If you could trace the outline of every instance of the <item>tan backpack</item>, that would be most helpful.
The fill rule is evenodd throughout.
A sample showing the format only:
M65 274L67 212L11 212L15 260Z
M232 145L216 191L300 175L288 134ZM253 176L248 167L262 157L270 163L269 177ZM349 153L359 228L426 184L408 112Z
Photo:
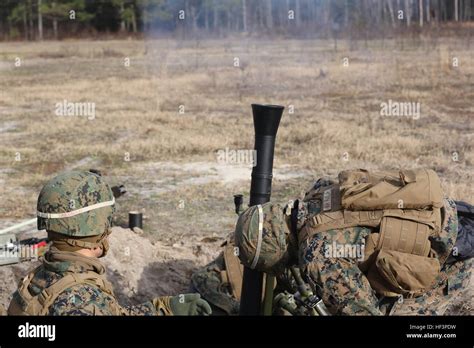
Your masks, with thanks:
M29 286L36 273L43 267L41 265L23 279L19 286L16 296L19 296L19 299L13 298L8 309L8 315L48 315L49 308L55 301L60 294L66 290L78 284L87 284L95 286L110 295L114 296L111 284L97 273L92 271L80 273L69 273L54 283L49 287L44 289L39 293L35 295L30 294ZM114 309L116 315L120 315L120 307Z
M299 232L298 238L300 243L318 233L334 229L345 229L361 226L373 228L375 233L371 233L366 241L364 261L359 263L359 267L366 275L373 289L378 293L385 296L396 296L403 295L407 297L418 296L431 287L440 269L440 261L431 248L429 237L437 236L441 229L441 207L443 207L443 195L439 179L434 171L425 169L400 171L372 172L362 169L340 172L338 182L312 190L306 194L305 201L317 201L320 212L310 218Z

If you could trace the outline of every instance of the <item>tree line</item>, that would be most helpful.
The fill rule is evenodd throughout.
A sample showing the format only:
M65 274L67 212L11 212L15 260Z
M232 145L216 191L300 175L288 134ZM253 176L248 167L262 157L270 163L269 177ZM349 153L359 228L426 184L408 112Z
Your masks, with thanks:
M159 35L179 34L190 37L197 35L209 35L220 36L235 32L259 35L284 35L302 37L322 37L332 33L352 33L362 32L376 34L376 29L395 30L402 28L420 28L438 25L448 22L459 22L472 21L474 17L474 0L0 0L0 40L30 40L59 39L69 37L99 35L103 33L126 34L155 33Z

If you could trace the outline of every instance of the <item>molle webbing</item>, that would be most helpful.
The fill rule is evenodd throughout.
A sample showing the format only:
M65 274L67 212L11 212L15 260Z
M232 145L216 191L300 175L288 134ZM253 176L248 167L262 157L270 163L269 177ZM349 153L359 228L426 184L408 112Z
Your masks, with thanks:
M95 272L91 271L80 273L68 273L60 279L47 288L43 289L38 295L31 295L29 288L30 283L42 266L40 266L23 279L22 283L18 289L18 293L27 307L21 308L20 312L15 312L19 310L10 311L10 315L17 315L21 314L26 315L47 315L50 307L61 293L70 288L76 285L83 284L88 284L97 287L102 291L114 297L111 284Z
M340 229L359 226L375 227L379 225L384 212L383 210L377 210L373 211L337 211L317 214L310 219L298 233L298 240L300 243L310 238L317 233L333 229Z
M431 211L401 210L386 210L380 224L380 233L379 242L376 247L376 250L384 249L385 250L394 250L420 256L428 256L431 248L429 237L439 234L441 222L440 209L435 209Z
M113 292L111 284L94 272L91 271L83 273L69 273L49 287L42 290L42 291L38 296L38 301L42 306L43 311L42 315L47 314L49 308L60 294L72 286L80 284L87 284L95 286L113 297Z
M318 233L334 229L340 229L358 226L369 227L378 227L382 222L381 230L385 227L389 227L388 238L399 238L402 246L405 240L408 241L403 235L413 233L426 235L426 239L439 233L441 224L441 216L440 209L426 210L415 210L387 209L385 210L361 211L341 211L322 213L316 215L311 218L300 231L298 235L298 239L300 243ZM408 249L411 244L405 245ZM399 237L394 236L399 235Z

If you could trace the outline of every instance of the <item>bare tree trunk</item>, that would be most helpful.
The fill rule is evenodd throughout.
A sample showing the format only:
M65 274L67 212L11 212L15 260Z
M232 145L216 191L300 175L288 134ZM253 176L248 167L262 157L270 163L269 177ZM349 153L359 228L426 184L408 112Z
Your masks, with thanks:
M29 26L28 24L29 30L29 36L30 40L32 40L34 39L35 29L34 31L33 13L32 4L32 0L28 0L28 12Z
M455 21L459 21L459 0L454 0L454 15Z
M446 1L440 1L441 7L441 21L446 21L447 19L447 5Z
M243 31L245 34L248 30L247 23L247 0L242 0L242 15Z
M264 14L263 16L264 9L262 8L264 4L264 3L260 1L257 6L258 12L257 10L258 27L260 30L264 28L264 19L263 21Z
M196 34L198 30L198 25L199 13L197 13L197 9L196 7L191 5L192 23L192 25L193 33Z
M397 0L396 6L397 22L398 25L398 14L401 9L401 6L400 1L402 0ZM388 0L390 1L392 0Z
M405 0L405 14L407 21L407 26L410 27L411 17L410 19L411 15L409 5L409 0Z
M217 0L214 0L212 4L213 6L213 29L214 33L216 33L218 29L219 20L218 15Z
M42 5L42 0L38 0L37 2L38 10L38 38L39 40L43 40L43 30L42 11L41 9Z
M121 32L125 32L126 30L125 21L123 15L124 17L124 12L125 10L124 5L124 1L122 0L120 3L120 15L121 19L120 26L120 30Z
M465 12L464 10L465 19L466 21L470 21L471 17L471 3L470 1L466 1L465 4Z
M135 7L133 7L132 16L132 20L131 18L132 23L132 27L133 33L137 33L137 21L135 11Z
M296 27L299 27L301 25L300 8L300 4L299 0L295 0L295 13Z
M59 39L58 38L58 21L56 17L54 17L53 20L53 35L55 40ZM54 8L56 7L56 3L54 0L52 3L52 8Z
M375 19L376 17L376 23L379 24L383 19L383 1L377 1L376 4L376 14Z
M54 19L53 20L53 35L55 40L59 39L58 38L58 22L56 18Z
M436 5L434 7L435 20L436 24L438 24L440 20L441 16L441 8L439 0L436 0Z
M392 0L386 0L386 2L388 6L390 16L392 25L392 27L394 27L396 26L395 21L395 19L393 7Z
M324 22L324 27L328 29L326 29L326 33L327 35L327 31L330 27L329 25L330 13L330 9L331 5L329 1L325 2L324 1L324 6L325 5L323 10L324 12L324 17L323 24Z
M27 14L27 4L26 0L25 0L24 5L23 21L24 33L24 38L27 42L28 38L28 31Z
M227 24L226 22L227 29L227 33L229 33L230 32L232 27L231 16L230 10L226 11L226 18Z
M431 13L430 4L431 0L426 0L426 20L429 24L431 17Z
M266 0L265 8L266 12L266 25L269 30L273 29L273 24L272 5L272 0Z
M419 23L420 27L423 27L423 10L424 12L423 4L423 0L419 0Z
M349 0L347 0L345 1L344 10L344 27L346 28L348 26L349 18Z

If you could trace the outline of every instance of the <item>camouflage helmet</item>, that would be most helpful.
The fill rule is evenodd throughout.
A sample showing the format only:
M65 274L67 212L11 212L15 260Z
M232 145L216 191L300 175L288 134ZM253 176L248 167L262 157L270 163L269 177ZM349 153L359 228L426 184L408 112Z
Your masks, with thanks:
M39 195L37 203L37 219L38 229L45 229L50 232L73 237L84 237L101 235L111 227L112 216L114 211L114 205L115 201L110 187L106 184L101 176L87 171L71 171L58 175L45 184Z
M271 203L264 203L266 204L253 206L240 215L235 230L235 243L239 250L239 258L244 265L250 268L276 275L284 271L290 260L290 254L288 248L290 232L287 225L282 207Z

